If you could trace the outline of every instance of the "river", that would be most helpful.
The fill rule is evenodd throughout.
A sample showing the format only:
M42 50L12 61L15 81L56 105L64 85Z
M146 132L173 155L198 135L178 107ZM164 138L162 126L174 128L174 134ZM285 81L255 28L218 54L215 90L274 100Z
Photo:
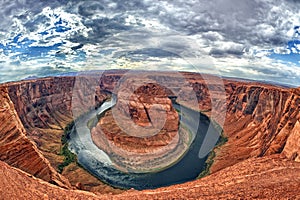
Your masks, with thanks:
M197 178L200 173L204 170L206 166L205 162L208 155L202 158L198 156L200 148L208 131L209 125L210 123L209 118L197 112L179 105L177 104L173 104L176 109L180 110L181 123L182 121L193 134L194 139L187 153L174 165L162 171L154 173L127 173L117 170L111 165L112 163L108 155L93 144L89 128L87 126L88 121L115 105L116 99L112 97L112 100L103 104L97 109L92 111L75 121L76 130L74 127L68 142L70 150L78 156L78 163L91 173L102 181L115 187L127 189L132 188L139 190L146 189L152 189L193 180ZM219 135L218 131L213 128L212 132L210 129L209 134Z

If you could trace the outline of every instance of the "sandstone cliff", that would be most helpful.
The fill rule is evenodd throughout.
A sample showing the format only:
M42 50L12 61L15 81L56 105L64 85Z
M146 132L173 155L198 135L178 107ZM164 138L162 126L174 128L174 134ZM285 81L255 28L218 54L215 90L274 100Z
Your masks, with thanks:
M96 127L92 129L92 138L95 144L109 154L114 164L122 170L133 170L136 172L152 172L162 169L178 160L186 151L190 143L190 136L187 130L179 127L179 118L178 114L174 108L171 101L168 97L168 93L164 87L152 82L140 72L138 77L128 77L128 79L123 81L119 88L113 90L117 95L117 102L112 111L108 111L100 120Z
M1 123L0 132L0 160L4 161L12 166L16 167L25 171L35 176L44 180L58 185L62 187L70 187L69 182L55 171L51 166L49 162L39 151L33 142L29 140L26 136L26 132L15 110L15 108L8 94L8 90L6 86L0 86L0 97L1 101L0 110L0 119Z
M63 129L73 118L73 111L78 115L82 114L87 111L89 107L93 108L103 101L106 97L106 95L100 91L99 82L99 77L95 75L95 76L62 77L55 77L12 83L8 85L9 95L15 106L17 112L26 129L35 128Z
M299 89L293 89L283 88L262 84L248 83L228 82L225 84L227 91L227 110L224 127L224 135L228 138L228 142L218 150L214 165L211 170L214 171L236 163L242 160L252 157L260 157L262 156L281 153L291 159L299 161L299 146L298 139L299 137L300 103Z

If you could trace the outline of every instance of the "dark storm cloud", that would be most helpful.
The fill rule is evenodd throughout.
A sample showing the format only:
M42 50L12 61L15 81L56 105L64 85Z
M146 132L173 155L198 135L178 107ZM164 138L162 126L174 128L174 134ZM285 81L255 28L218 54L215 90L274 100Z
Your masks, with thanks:
M296 3L300 3L300 0L286 0L287 2Z
M78 13L83 16L85 17L89 17L94 15L95 11L96 11L96 12L100 10L100 11L104 11L105 9L105 8L100 2L94 1L87 1L86 3L82 4L81 3L78 7Z
M217 57L222 57L231 55L235 56L239 56L243 55L244 51L243 52L244 48L243 46L232 46L232 47L220 49L221 48L212 48L210 52L209 51L209 55L211 55Z
M83 37L80 33L72 35L69 39L73 42L82 43L96 43L101 42L106 38L120 32L129 30L132 28L129 26L125 25L124 18L119 16L115 16L117 17L109 18L105 17L96 19L86 20L83 21L83 25L92 30L89 33L88 37Z

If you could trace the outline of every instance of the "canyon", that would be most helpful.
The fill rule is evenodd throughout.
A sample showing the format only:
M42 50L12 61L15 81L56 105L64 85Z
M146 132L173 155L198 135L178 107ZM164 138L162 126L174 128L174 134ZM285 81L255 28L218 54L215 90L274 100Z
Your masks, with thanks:
M64 157L60 154L62 146L61 139L65 128L74 118L78 117L88 110L98 106L110 97L110 93L117 93L118 84L125 82L121 79L127 75L127 71L116 71L88 74L76 76L53 77L2 84L0 88L0 117L1 121L0 132L0 154L1 186L0 197L15 197L22 192L25 197L32 196L36 198L40 197L72 199L76 198L81 199L161 199L176 198L189 199L242 198L272 198L279 197L286 198L291 197L300 198L298 193L300 168L300 88L289 88L251 81L224 79L220 82L216 81L217 77L186 72L179 73L163 72L151 72L144 75L153 81L147 84L141 82L141 87L137 86L129 93L130 83L125 83L119 98L119 110L130 116L139 127L147 127L151 126L152 119L158 119L157 114L149 118L148 111L153 104L163 105L163 109L168 111L166 115L166 123L157 121L157 126L165 133L155 135L150 139L141 137L133 139L134 134L139 133L132 132L133 136L118 134L113 135L107 130L104 134L112 141L118 141L117 145L128 150L136 151L143 147L144 151L152 151L159 147L166 145L176 137L178 126L178 116L167 97L176 97L176 101L193 109L201 112L212 119L215 124L219 124L223 128L222 135L228 140L223 144L214 148L211 158L213 161L205 177L194 181L153 190L137 191L133 190L125 191L113 188L101 182L73 162L62 170L62 174L58 173L58 166L64 161ZM111 125L112 112L107 112L99 123ZM161 84L166 90L156 89ZM28 190L23 189L22 185L28 185ZM219 100L224 93L224 102ZM152 91L164 91L158 94ZM36 187L42 188L37 192ZM216 115L216 111L221 114Z

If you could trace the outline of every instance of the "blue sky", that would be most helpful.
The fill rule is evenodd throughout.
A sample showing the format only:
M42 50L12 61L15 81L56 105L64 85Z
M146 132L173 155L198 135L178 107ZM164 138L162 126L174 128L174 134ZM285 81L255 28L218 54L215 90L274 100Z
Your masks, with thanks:
M23 1L2 1L0 15L1 19L0 24L0 82L5 82L23 79L29 76L48 76L68 72L114 68L180 70L259 80L272 81L300 86L300 33L300 18L299 13L300 5L299 1L285 0L264 1L260 0L251 1L243 0L216 0L208 1L197 0L151 1L147 0L113 1L102 0L96 1L91 0L83 1L41 1L25 0Z

